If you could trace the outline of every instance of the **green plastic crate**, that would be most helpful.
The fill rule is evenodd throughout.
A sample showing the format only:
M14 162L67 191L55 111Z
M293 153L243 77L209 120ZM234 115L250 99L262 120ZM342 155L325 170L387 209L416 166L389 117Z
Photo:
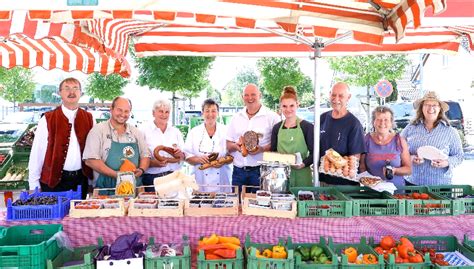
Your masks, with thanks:
M247 235L245 242L246 255L247 269L273 268L274 269L294 269L294 254L293 250L288 247L288 243L292 241L289 237L285 243L281 238L276 245L281 245L285 247L287 254L287 258L285 259L261 258L257 258L255 249L252 250L250 254L246 252L252 247L263 250L263 249L270 248L276 244L260 243L256 243L251 241L250 235Z
M444 216L459 215L461 212L461 205L460 201L449 199L445 197L440 196L435 193L431 192L428 187L418 186L405 186L403 187L399 187L398 190L408 194L416 192L421 193L426 193L435 199L420 200L416 199L405 199L406 209L406 215L411 216Z
M377 254L372 247L367 244L367 240L365 237L361 237L359 243L347 243L337 244L333 243L332 237L328 237L328 247L337 255L341 255L340 267L341 269L354 268L360 268L385 269L385 262L382 255ZM358 254L372 254L378 257L378 264L357 264L349 263L348 260L347 255L343 254L344 250L349 247L353 247L357 249Z
M422 263L403 263L399 264L395 263L395 257L393 254L389 254L387 259L385 259L386 268L389 269L427 269L431 268L431 263L429 259L429 254L427 254L423 257L426 262ZM369 244L374 250L377 246L378 247L380 242L376 244L374 238L370 237L372 238L369 238Z
M324 253L331 259L331 264L322 264L308 263L301 260L301 256L294 253L295 259L295 269L339 269L339 261L336 254L329 248L326 241L324 237L320 237L320 241L317 243L297 243L289 242L289 248L295 250L299 247L306 247L310 248L315 245L316 245L322 248Z
M467 234L464 235L463 245L468 249L473 252L474 252L474 240L469 240L469 238Z
M93 257L95 256L94 251L97 250L97 246L92 245L76 248L72 251L67 249L63 249L56 258L47 260L47 269L95 269ZM82 263L68 266L64 264L73 261L83 262Z
M298 188L291 188L291 192L294 194L297 199L298 217L352 217L352 202L335 188L333 187L300 187ZM313 193L316 199L317 200L299 200L298 195L298 191L308 191ZM337 198L335 200L319 200L318 197L319 194L331 195Z
M230 259L210 260L206 260L205 257L204 251L202 250L199 251L197 259L197 268L200 269L243 269L243 264L244 260L243 257L242 250L241 248L236 251L236 258L234 259Z
M0 153L7 155L7 156L3 163L0 167L0 179L2 179L5 175L7 171L11 165L12 160L12 156L13 152L9 149L0 149Z
M23 137L27 135L30 131L33 132L33 136L32 136L34 139L34 134L37 124L35 123L31 123L33 124L29 124L27 129L25 131L15 143L13 147L14 151L17 152L25 152L30 153L31 151L32 146L30 145L20 146L19 144Z
M474 262L474 252L473 252L461 244L459 244L457 238L454 236L415 236L413 237L409 236L406 237L414 244L415 248L419 250L424 247L430 248L434 248L438 252L452 252L457 251L464 255L464 256ZM441 266L436 264L432 264L433 268L459 269L474 269L474 266Z
M337 189L344 195L352 200L353 216L401 216L405 215L405 201L403 200L396 199L387 192L377 192L367 187L347 186L338 186Z
M474 198L464 198L464 196L470 195L474 195L474 191L472 185L440 185L436 186L428 186L430 191L439 195L445 197L459 201L461 207L460 210L461 210L460 214L474 214Z
M169 257L154 257L151 251L151 247L155 245L155 238L150 238L145 257L145 269L161 269L165 268L182 269L191 269L191 251L188 243L184 243L188 241L187 237L186 235L183 239L184 246L183 251L183 255L179 256Z
M9 168L13 165L19 164L19 165L27 168L29 160L29 153L16 153L14 152L10 159L2 167L2 169L5 168L5 170L0 170L0 178L3 178L7 172ZM25 176L22 180L10 181L0 181L0 191L7 190L27 190L29 187L28 178L28 173L26 171Z
M47 259L54 259L60 252L60 248L56 240L51 237L64 228L59 224L50 224L48 225L36 225L14 226L5 229L1 232L0 241L0 268L9 268L7 267L26 269L42 269L46 268L46 263Z

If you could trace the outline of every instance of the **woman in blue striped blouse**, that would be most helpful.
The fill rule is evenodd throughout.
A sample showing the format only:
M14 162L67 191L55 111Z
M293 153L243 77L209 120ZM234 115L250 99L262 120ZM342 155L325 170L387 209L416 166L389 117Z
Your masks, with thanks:
M461 140L457 131L450 125L445 113L450 108L447 104L439 99L435 92L429 92L422 98L417 100L414 104L416 115L414 120L403 130L401 134L407 141L412 161L412 176L408 178L410 183L417 185L440 185L451 184L451 181L453 168L460 164L463 159L463 153ZM437 148L449 158L436 158L430 161L422 158L418 155L418 148L424 146L431 146Z

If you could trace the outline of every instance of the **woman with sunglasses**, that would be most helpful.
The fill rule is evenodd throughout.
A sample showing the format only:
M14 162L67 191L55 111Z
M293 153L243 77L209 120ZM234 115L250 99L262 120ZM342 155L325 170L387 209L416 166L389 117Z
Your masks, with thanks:
M219 106L213 99L206 99L202 106L202 115L204 122L190 130L186 139L184 150L186 154L186 161L194 166L194 171L196 180L199 185L212 185L208 187L200 187L204 191L218 191L222 192L228 190L228 188L217 187L217 185L230 185L231 171L230 165L215 161L220 158L225 157L227 153L226 144L226 129L225 125L218 123L217 119L219 115Z

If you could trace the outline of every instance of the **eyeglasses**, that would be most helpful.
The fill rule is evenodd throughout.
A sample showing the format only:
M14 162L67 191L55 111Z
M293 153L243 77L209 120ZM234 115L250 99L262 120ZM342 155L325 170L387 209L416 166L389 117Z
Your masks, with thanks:
M441 107L440 106L436 104L437 105L423 104L423 107L428 108L433 108L437 109Z
M73 88L67 87L63 87L62 90L70 92L77 91L81 89L78 87L71 87Z

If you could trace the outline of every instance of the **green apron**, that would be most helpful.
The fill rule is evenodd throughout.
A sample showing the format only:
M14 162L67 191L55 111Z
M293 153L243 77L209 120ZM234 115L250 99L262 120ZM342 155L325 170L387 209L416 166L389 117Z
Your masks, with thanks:
M278 135L277 151L280 153L291 154L298 152L300 152L301 156L303 160L309 156L309 152L304 136L303 132L300 126L300 119L297 119L297 128L293 128L283 129L284 121L282 123L279 130ZM289 184L290 188L293 187L313 187L312 179L312 175L310 167L306 167L302 169L291 169L290 180Z
M111 144L105 164L110 168L117 171L119 170L124 158L129 159L137 168L139 163L139 150L137 142L133 143L122 143L113 141L111 133ZM97 180L96 184L96 188L116 188L116 178L109 177L104 175L100 174ZM137 178L136 186L140 185Z

